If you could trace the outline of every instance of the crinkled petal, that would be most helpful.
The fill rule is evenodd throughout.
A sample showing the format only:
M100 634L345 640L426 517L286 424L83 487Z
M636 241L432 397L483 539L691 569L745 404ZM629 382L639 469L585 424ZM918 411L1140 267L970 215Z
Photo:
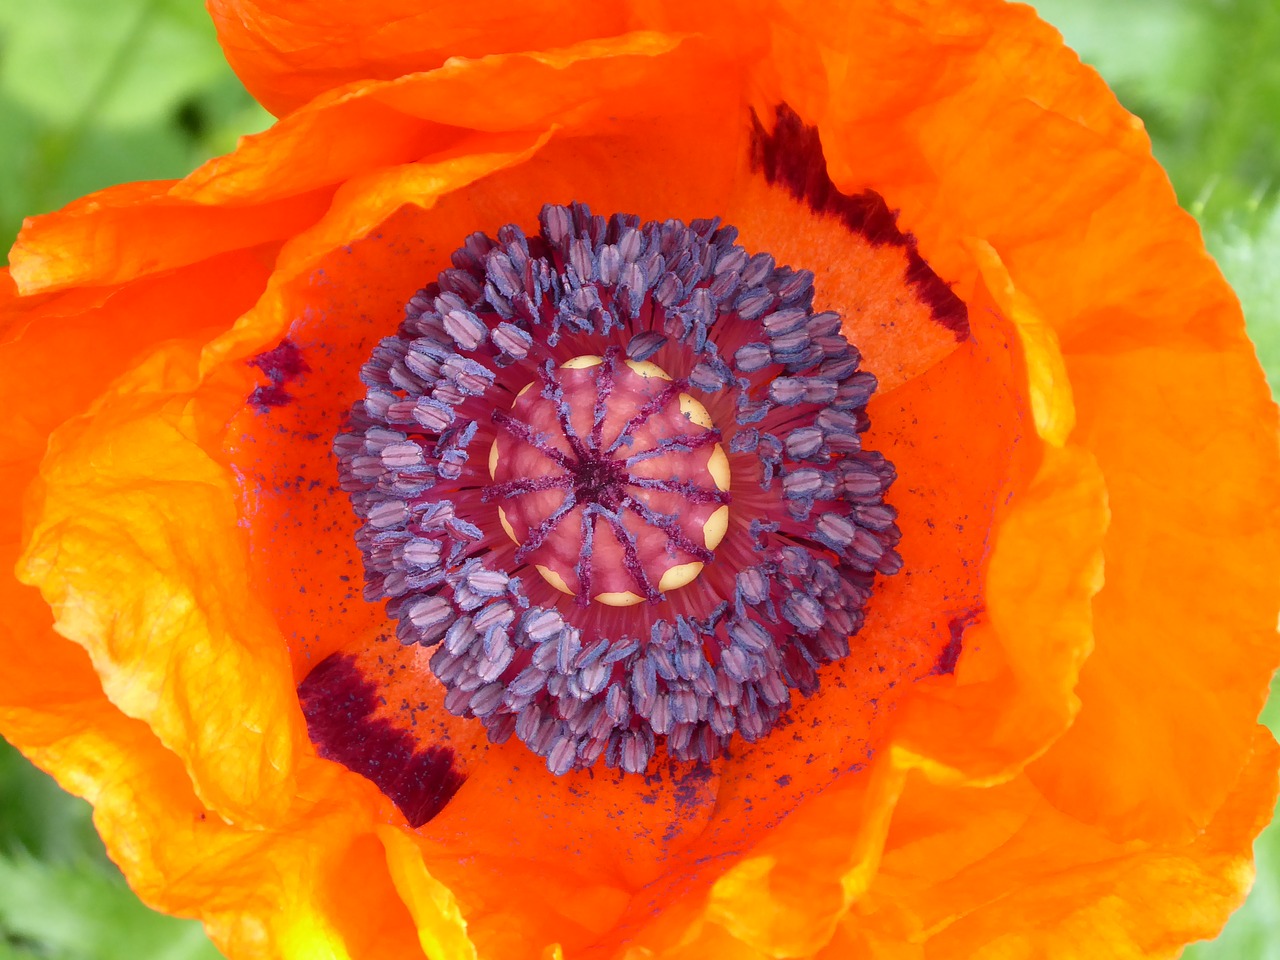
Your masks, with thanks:
M1119 835L1190 835L1218 810L1248 753L1250 732L1278 654L1275 630L1280 471L1276 453L1276 412L1244 331L1238 305L1203 248L1194 220L1180 210L1138 121L1123 111L1103 84L1029 8L982 1L922 6L905 2L844 4L819 30L798 1L774 29L775 47L786 44L793 55L777 60L777 95L820 123L834 183L848 189L872 183L892 198L928 261L970 299L984 284L1014 312L1021 309L1054 330L1064 367L1042 368L1038 380L1046 388L1066 368L1077 420L1069 439L1093 454L1105 479L1111 522L1104 545L1106 583L1093 607L1095 649L1081 673L1079 719L1055 748L1031 772L1052 800L1086 821L1104 823ZM1064 176L1045 174L1059 162ZM849 84L866 94L848 97Z
M262 608L244 600L253 594L245 575L237 527L238 514L230 477L199 445L207 426L187 394L196 359L189 351L161 350L123 378L94 414L68 422L53 434L36 489L41 509L19 567L20 578L40 588L54 612L55 630L87 648L109 698L126 714L146 721L168 747L186 760L203 800L245 822L273 820L297 788L292 779L293 754L304 741L292 689L277 682L288 665L278 634ZM226 697L227 682L244 696ZM256 676L262 686L245 686Z
M985 611L952 622L955 648L947 653L950 667L920 682L895 725L893 751L904 764L926 769L935 780L970 784L997 783L1014 775L1067 731L1081 705L1075 691L1081 667L1094 648L1091 602L1103 582L1102 541L1108 518L1106 492L1100 472L1090 454L1071 448L1047 450L1035 478L1001 520L986 575Z
M749 36L758 36L764 4L699 5L631 0L601 4L587 0L547 0L489 7L434 3L425 5L419 0L377 0L362 4L319 2L301 4L267 0L207 0L226 57L248 89L266 108L283 117L324 92L358 81L387 80L449 66L452 61L528 51L541 51L643 29L706 34L743 53ZM520 87L505 87L502 94L520 96Z
M450 58L544 49L587 38L614 35L626 31L625 18L617 6L582 0L569 4L554 0L487 12L483 7L435 4L427 8L418 0L381 0L362 4L334 3L287 4L272 0L210 0L209 5L226 56L247 87L269 109L282 116L322 92L356 80L387 79L440 67Z
M1079 717L1057 747L1031 768L1032 778L1056 804L1084 821L1105 823L1120 836L1192 836L1222 803L1250 743L1250 724L1262 706L1276 653L1277 473L1275 458L1276 414L1251 349L1238 327L1234 335L1169 334L1172 342L1117 352L1090 352L1084 342L1067 356L1081 422L1076 435L1091 448L1106 478L1112 521L1105 544L1106 583L1094 606L1096 648L1081 672ZM1224 288L1221 311L1238 319L1238 309ZM1214 384L1206 402L1200 384ZM1205 597L1230 598L1206 605Z
M883 853L877 887L844 922L844 937L921 943L928 958L1062 955L1093 950L1101 942L1117 957L1174 957L1189 940L1215 936L1229 911L1241 902L1252 881L1251 840L1270 817L1276 793L1276 745L1268 730L1255 726L1244 768L1228 788L1228 798L1199 836L1177 841L1119 840L1054 808L1024 775L997 788L982 790L941 786L914 777L903 794ZM859 956L859 952L840 953L844 942L839 936L823 956Z
M24 296L62 290L79 285L118 285L168 270L200 263L210 270L209 262L220 255L280 242L308 224L324 209L323 196L298 195L257 205L231 206L203 206L186 202L172 194L177 183L154 183L114 186L85 197L56 212L27 220L10 254L11 274Z
M395 168L438 170L436 184L401 183L403 201L412 201L456 186L461 172L449 173L449 164L475 163L474 156L508 152L560 123L600 120L610 107L604 101L584 98L583 91L637 98L642 79L655 74L654 62L675 57L685 68L724 57L670 35L643 31L553 51L491 58L385 82L359 84L329 94L266 131L242 139L235 152L209 162L183 180L121 185L90 195L57 212L28 220L10 256L13 276L24 296L79 285L113 284L200 261L229 251L301 235L323 216L338 218L352 192L374 196L349 182L390 176Z

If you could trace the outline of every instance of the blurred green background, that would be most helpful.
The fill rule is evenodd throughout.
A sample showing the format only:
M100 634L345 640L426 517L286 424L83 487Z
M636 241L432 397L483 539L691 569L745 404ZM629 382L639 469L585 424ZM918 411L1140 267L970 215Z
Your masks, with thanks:
M25 215L53 210L83 193L120 181L180 177L204 159L231 149L238 135L264 128L272 119L247 96L221 57L210 23L199 0L0 0L0 247L7 250ZM1041 0L1036 6L1109 81L1122 102L1144 120L1183 205L1200 220L1209 247L1238 292L1273 389L1280 383L1280 4L1277 0ZM196 924L155 914L137 902L105 854L93 830L86 803L70 797L0 741L0 960L216 960L218 955ZM1257 842L1259 877L1251 897L1217 940L1188 948L1188 960L1280 960L1280 828L1272 827ZM1262 719L1280 732L1280 697L1274 696Z

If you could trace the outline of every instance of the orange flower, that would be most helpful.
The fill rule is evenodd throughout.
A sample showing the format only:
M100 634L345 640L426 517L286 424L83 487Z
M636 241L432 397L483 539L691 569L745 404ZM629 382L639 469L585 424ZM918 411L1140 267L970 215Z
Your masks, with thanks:
M445 11L407 0L338 5L212 0L230 62L281 122L179 182L116 186L26 225L3 283L4 550L23 584L5 581L0 721L5 736L95 806L97 827L136 890L156 908L200 918L228 957L480 958L1166 956L1218 929L1251 881L1250 845L1275 800L1276 744L1255 722L1277 655L1277 419L1235 303L1153 159L1141 128L1028 8L984 1L803 3L525 3L511 16L470 4ZM468 235L514 222L533 234L542 204L573 201L646 219L723 217L745 249L815 273L814 309L835 311L878 382L864 443L893 462L902 570L877 580L850 650L754 744L733 736L726 756L695 764L669 742L638 776L599 764L555 775L516 738L495 746L480 721L450 715L427 647L397 644L382 605L362 600L358 518L338 490L333 440L360 396L359 368ZM730 510L752 502L739 450Z

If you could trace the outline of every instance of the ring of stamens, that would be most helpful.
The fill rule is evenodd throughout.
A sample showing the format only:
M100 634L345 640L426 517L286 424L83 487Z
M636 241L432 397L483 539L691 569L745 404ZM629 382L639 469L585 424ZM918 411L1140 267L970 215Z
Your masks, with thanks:
M518 391L509 410L494 411L497 433L489 452L489 472L494 483L483 496L494 503L503 529L517 546L515 561L532 565L546 582L583 605L592 601L615 607L658 602L664 593L684 587L697 578L728 530L730 476L727 456L706 407L689 393L688 381L677 381L653 362L628 360L612 347L603 356L583 355L539 370L539 378Z
M445 689L444 709L482 722L494 744L516 736L557 774L603 762L629 773L643 773L659 748L675 759L709 761L728 749L733 737L754 743L777 725L793 698L819 689L819 668L847 656L877 579L899 570L897 513L884 499L896 473L885 457L861 447L875 383L834 313L813 311L813 276L737 246L735 230L710 220L643 223L629 214L600 218L578 204L544 207L536 236L507 224L493 238L475 233L452 256L453 265L409 301L400 330L380 343L360 374L368 390L334 444L342 483L363 523L355 538L364 558L366 599L385 599L400 642L431 648L430 669Z

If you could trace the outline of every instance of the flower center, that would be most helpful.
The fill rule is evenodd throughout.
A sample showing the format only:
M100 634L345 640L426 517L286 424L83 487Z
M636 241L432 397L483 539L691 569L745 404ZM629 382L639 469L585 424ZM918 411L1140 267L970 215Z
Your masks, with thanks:
M517 546L515 561L530 562L547 583L585 605L591 600L614 607L659 602L665 592L684 587L698 577L728 529L729 466L720 435L704 405L687 392L689 383L675 380L656 364L618 358L621 352L613 346L604 354L573 357L556 368L539 369L540 378L519 390L509 411L494 412L497 434L490 449L489 471L494 483L483 496L501 502L496 511L502 527Z
M557 774L603 762L631 773L643 772L660 748L678 760L712 760L737 736L751 743L770 732L797 693L806 696L818 689L820 667L844 657L862 624L875 577L899 570L897 514L883 499L895 476L892 464L862 446L867 403L876 385L833 313L813 313L812 273L777 266L768 254L748 255L717 221L646 223L622 214L605 220L578 205L544 207L536 237L507 224L494 239L475 233L452 256L453 265L410 300L400 330L380 343L360 374L368 389L334 443L342 483L363 523L355 538L364 558L366 599L385 599L400 642L431 648L430 668L446 690L445 709L483 723L495 744L516 736Z

